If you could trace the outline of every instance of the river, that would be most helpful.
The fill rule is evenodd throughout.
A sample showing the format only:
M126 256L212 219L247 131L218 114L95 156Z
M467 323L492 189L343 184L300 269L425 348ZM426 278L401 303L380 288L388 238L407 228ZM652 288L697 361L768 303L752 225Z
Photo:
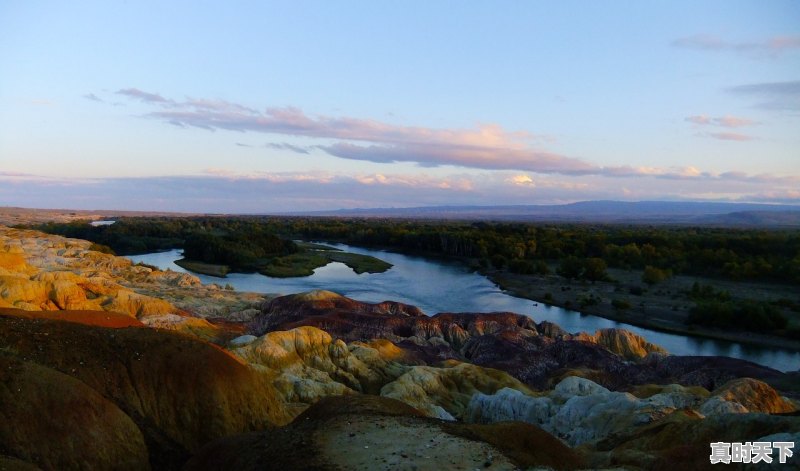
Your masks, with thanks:
M797 370L800 366L800 352L747 345L739 343L665 333L543 304L512 296L502 291L484 276L470 271L461 264L443 262L386 251L373 250L339 244L327 244L346 251L373 256L393 264L392 268L383 273L359 275L343 264L335 262L315 270L313 276L290 278L273 278L258 274L231 273L225 279L192 273L204 283L230 284L237 290L273 294L288 294L318 289L326 289L360 301L379 302L387 300L398 301L414 305L430 315L441 312L479 312L510 311L530 316L538 322L545 320L553 322L570 332L593 332L601 328L620 327L632 331L678 355L720 355L744 359L783 371ZM180 249L127 257L136 262L142 262L165 269L182 272L188 271L173 263L182 257Z

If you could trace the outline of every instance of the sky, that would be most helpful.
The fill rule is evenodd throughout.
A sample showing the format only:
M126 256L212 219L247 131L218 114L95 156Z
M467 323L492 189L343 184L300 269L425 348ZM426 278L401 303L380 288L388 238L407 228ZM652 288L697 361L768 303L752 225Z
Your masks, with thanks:
M504 1L169 1L42 1L0 0L0 206L242 213L271 213L348 208L555 204L589 200L689 200L800 204L800 1Z

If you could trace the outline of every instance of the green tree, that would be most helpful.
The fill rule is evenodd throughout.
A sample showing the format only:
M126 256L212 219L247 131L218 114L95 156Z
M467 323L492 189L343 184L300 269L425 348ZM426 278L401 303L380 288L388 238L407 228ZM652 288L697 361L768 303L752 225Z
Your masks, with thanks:
M668 270L663 270L649 265L645 267L642 277L642 281L650 285L653 285L661 282L665 280L671 276L671 272Z
M584 266L583 277L593 282L608 279L607 268L607 264L602 258L593 257L586 259Z

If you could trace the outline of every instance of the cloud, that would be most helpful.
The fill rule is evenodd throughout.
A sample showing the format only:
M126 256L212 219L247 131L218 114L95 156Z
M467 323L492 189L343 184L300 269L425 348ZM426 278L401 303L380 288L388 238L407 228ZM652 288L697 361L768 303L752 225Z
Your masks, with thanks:
M525 170L540 173L556 173L572 175L592 174L601 171L598 167L579 160L548 152L525 149L498 148L440 143L409 142L400 144L363 146L345 142L341 142L319 148L332 155L342 158L380 163L415 162L424 167L434 167L444 165L449 165L483 169L502 170Z
M127 88L116 93L160 108L145 115L181 127L195 127L208 130L224 130L244 132L255 132L322 139L333 139L337 142L316 147L340 158L386 163L391 162L415 162L423 166L451 165L464 167L507 170L512 169L548 173L581 174L596 172L598 167L584 161L531 147L529 143L538 137L525 132L510 132L495 124L485 124L472 129L439 129L411 126L399 126L375 120L348 117L310 116L297 107L267 108L262 112L249 107L221 100L190 99L178 101L134 88ZM308 154L309 149L288 144L275 143L266 147Z
M82 97L88 100L97 102L102 103L105 101L98 97L93 93L89 93L87 94L82 95Z
M757 57L770 56L777 56L785 52L800 49L800 36L779 36L760 41L744 42L736 42L725 40L716 36L704 34L699 34L681 38L672 41L672 45L676 47L696 50L722 52L730 52L753 55Z
M783 190L769 190L757 193L753 195L748 195L743 197L750 201L759 202L784 203L785 204L800 204L800 190L794 189L787 189Z
M287 143L266 143L265 147L278 150L286 150L297 153L302 154L309 154L310 152L309 148L304 147L291 144Z
M119 89L115 94L123 95L129 98L136 99L145 103L166 104L173 104L174 102L163 97L157 94L145 92L135 88Z
M692 166L682 167L663 168L655 167L644 167L619 166L615 167L604 167L602 175L609 177L650 177L662 179L671 179L675 180L692 179L703 179L714 178L710 172L704 172Z
M686 117L685 121L700 125L710 125L731 128L735 128L755 125L759 123L750 119L732 116L714 117L710 117L706 115L695 115Z
M710 133L706 133L701 135L708 137L720 140L732 141L736 141L741 142L750 141L754 139L754 137L747 135L739 133L731 132L714 132Z
M203 170L204 174L216 176L227 177L231 177L236 175L236 173L230 170L225 169L221 168L207 168Z
M508 182L514 185L531 186L535 186L533 179L528 175L522 174L518 174L520 175L515 175L507 179Z
M676 180L697 179L720 179L719 175L692 167L672 168L618 166L605 167L538 148L530 143L542 139L527 132L512 132L494 124L484 124L471 129L439 129L414 126L401 126L373 120L348 117L310 116L297 107L267 108L262 112L249 107L220 100L187 99L181 102L131 88L124 90L123 94L157 107L145 116L183 127L195 127L208 130L225 130L305 137L327 141L322 144L303 146L285 143L267 143L264 147L305 154L317 149L339 158L380 163L412 162L424 167L452 166L479 169L579 176L594 175L612 178L625 177L645 177ZM697 115L686 117L687 121L698 125L734 129L759 124L751 119L732 116L712 117ZM744 134L732 132L708 132L700 135L712 138L731 141L742 141L755 139Z
M755 106L763 109L796 111L800 110L800 80L795 81L775 82L767 82L741 85L726 89L730 93L742 96L751 96L763 100Z
M660 200L692 197L696 199L728 199L788 202L797 197L798 179L794 177L749 176L738 172L707 176L692 167L671 170L673 175L684 174L688 177L680 179L657 178L634 179L596 175L572 176L538 176L515 172L490 172L441 176L418 174L367 173L354 175L328 172L257 172L241 173L222 168L206 168L203 175L89 179L50 178L12 172L0 172L0 201L7 205L50 208L151 210L230 213L235 212L266 213L365 207L410 207L436 205L492 205L545 204L604 199L631 200Z

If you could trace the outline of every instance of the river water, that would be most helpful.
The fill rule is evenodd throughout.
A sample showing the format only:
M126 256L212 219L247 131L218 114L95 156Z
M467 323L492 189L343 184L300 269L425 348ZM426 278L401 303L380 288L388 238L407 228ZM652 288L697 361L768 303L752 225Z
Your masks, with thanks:
M800 370L800 352L746 345L734 342L707 339L660 332L543 304L512 296L502 291L484 276L470 271L461 264L443 262L385 251L373 250L339 244L327 244L346 251L373 256L393 264L392 268L383 273L359 275L343 264L336 262L317 269L312 276L291 278L273 278L258 274L231 273L225 279L196 274L203 283L231 284L237 290L273 294L289 294L317 289L326 289L360 301L375 302L390 300L415 305L430 315L442 312L480 312L509 311L531 316L537 323L546 320L556 323L569 332L593 332L601 328L620 327L632 331L678 355L721 355L744 359L783 371ZM182 272L187 271L173 263L182 257L180 249L128 257L135 262L142 262L165 269Z

